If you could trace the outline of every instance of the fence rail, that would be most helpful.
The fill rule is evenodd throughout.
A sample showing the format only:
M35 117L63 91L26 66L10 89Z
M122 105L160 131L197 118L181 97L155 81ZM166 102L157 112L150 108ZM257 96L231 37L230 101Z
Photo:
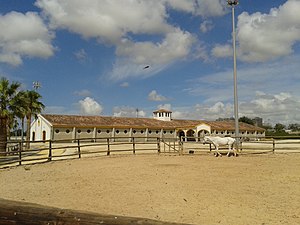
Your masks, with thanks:
M12 141L7 143L7 152L0 154L0 168L19 165L53 161L54 160L58 160L80 158L86 156L109 156L113 154L140 154L153 153L151 154L169 153L182 154L182 145L178 138L171 138L167 139L157 138L148 139L146 142L144 137L125 137L110 137L108 138L90 138L74 139L56 140L38 141L30 142L30 149L25 149L26 142L22 142Z
M239 149L242 154L249 154L272 153L300 153L300 136L281 137L275 136L277 137L265 137L258 140L253 139L249 141L241 140L239 144ZM206 152L214 150L214 146L210 144L204 146L201 141L191 141L189 142L183 142L184 147L184 152L189 152L208 153ZM222 146L219 149L227 151L228 147L226 146Z
M3 153L0 152L0 168L21 165L31 164L43 162L47 162L57 160L72 159L86 157L105 156L125 154L164 154L162 153L175 154L204 153L206 154L214 149L214 147L210 145L202 145L202 141L192 141L184 142L176 138L170 138L166 139L162 138L152 138L147 140L143 137L110 137L108 138L92 138L75 139L38 141L30 142L31 149L25 149L26 142L16 141L11 141L7 142L7 152ZM300 136L294 136L288 139L284 139L283 137L267 137L263 139L255 141L241 141L239 148L242 154L270 153L291 152L300 152ZM227 148L222 148L219 150L223 150L227 151Z

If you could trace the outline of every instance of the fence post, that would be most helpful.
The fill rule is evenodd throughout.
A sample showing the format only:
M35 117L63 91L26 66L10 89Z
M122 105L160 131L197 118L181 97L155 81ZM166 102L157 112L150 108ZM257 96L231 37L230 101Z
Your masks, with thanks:
M273 153L275 153L275 139L273 139Z
M22 147L22 142L20 143L19 156L19 165L23 164L22 163L22 149L21 145Z
M107 139L107 143L108 147L107 151L107 155L110 155L110 142L108 137Z
M48 161L51 161L52 159L52 140L49 140L49 148Z
M176 139L174 139L173 145L173 149L175 153L176 142Z
M183 142L180 138L179 142L180 150L180 155L183 155Z
M157 148L159 154L161 150L160 149L160 138L157 138Z
M210 152L212 151L211 144L210 142L209 146Z
M134 137L132 137L133 147L133 154L135 154L135 141Z
M81 158L81 154L80 143L80 139L76 140L78 141L78 157Z

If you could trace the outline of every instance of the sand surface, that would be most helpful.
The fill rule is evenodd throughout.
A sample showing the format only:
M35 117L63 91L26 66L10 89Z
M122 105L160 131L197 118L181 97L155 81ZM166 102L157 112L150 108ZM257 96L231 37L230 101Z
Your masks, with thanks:
M151 218L165 221L200 224L300 224L300 153L291 154L282 154L243 155L237 158L231 157L216 158L211 155L194 155L176 156L154 155L136 155L87 158L26 166L0 170L0 198L36 203L56 207L119 215Z

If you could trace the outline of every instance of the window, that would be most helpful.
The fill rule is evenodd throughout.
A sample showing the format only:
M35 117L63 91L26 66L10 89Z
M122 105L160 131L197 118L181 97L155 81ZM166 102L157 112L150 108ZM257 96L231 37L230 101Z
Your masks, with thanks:
M126 130L124 130L124 132L126 135L128 131Z
M150 134L153 132L150 130L147 132Z
M164 134L166 134L166 131L163 131Z
M82 133L81 132L80 128L79 130L77 130L78 133Z
M89 129L88 128L87 133L90 133L92 131Z
M173 131L170 131L170 134L173 134Z
M68 129L67 128L66 133L70 133L70 130Z
M141 134L145 133L143 132L145 131L141 130Z
M101 130L96 131L100 134L101 132Z
M110 130L106 130L107 135L109 132L110 134Z
M160 131L156 131L156 134L160 133L158 132Z
M136 132L136 130L133 130L134 135Z
M120 131L118 130L116 130L116 132L118 135Z

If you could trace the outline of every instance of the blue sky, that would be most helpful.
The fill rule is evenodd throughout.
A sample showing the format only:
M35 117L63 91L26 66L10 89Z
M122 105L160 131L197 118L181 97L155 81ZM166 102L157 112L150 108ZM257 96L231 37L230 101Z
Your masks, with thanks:
M42 101L47 106L44 113L118 116L135 117L138 113L138 117L151 117L154 110L161 108L173 110L173 118L214 120L221 117L233 117L233 65L231 9L227 7L225 0L94 0L85 1L65 0L0 0L0 76L23 83L23 89L31 89L34 81L40 82L42 86L38 90L43 97ZM300 73L300 0L269 0L263 1L241 0L239 5L235 8L236 24L239 115L252 118L258 116L263 118L265 123L300 123Z

